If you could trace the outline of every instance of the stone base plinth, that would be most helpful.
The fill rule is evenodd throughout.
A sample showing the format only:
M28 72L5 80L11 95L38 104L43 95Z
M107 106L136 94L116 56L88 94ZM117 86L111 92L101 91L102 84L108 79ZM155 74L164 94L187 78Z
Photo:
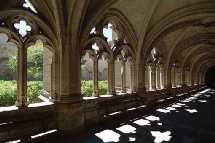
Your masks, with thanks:
M57 122L58 134L61 136L65 136L74 135L83 131L84 127L84 105L82 101L81 102L66 104L58 104L57 106L58 110L57 111Z

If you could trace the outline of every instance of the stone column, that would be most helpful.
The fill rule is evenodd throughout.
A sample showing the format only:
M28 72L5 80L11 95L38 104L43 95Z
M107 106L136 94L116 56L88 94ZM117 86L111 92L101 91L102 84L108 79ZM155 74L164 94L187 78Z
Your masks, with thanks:
M156 68L156 87L157 89L161 89L160 76L160 67L158 65Z
M108 61L108 94L113 95L117 94L115 92L115 67L114 63L116 63L112 61Z
M94 66L93 67L94 74L93 75L93 85L94 83L93 95L94 97L98 97L99 96L98 89L99 91L98 86L98 59L94 59L93 62Z
M178 84L176 85L181 86L181 72L179 68L177 71L177 82Z
M189 85L191 85L191 82L190 71L187 71L187 78L186 76L188 84Z
M153 67L152 70L152 89L155 90L156 90L156 67Z
M199 77L197 73L196 74L196 82L198 86L200 83Z
M179 83L178 84L179 81L178 76L179 72L178 74L178 69L175 69L174 72L175 85L175 87L177 87Z
M195 74L195 80L194 84L198 84L197 77L197 72L193 73Z
M53 56L53 60L51 68L52 80L52 84L51 97L50 101L53 102L57 102L57 96L59 93L59 82L58 80L59 76L58 78L59 70L59 64L58 55L54 54Z
M111 63L111 72L110 73L112 77L112 83L111 81L112 87L112 91L111 89L112 95L116 95L115 86L115 63L114 59Z
M194 76L195 78L193 71L190 76L191 76L191 86L194 86Z
M149 69L148 65L145 69L145 86L148 91L149 89Z
M187 82L186 81L186 76L187 72L186 69L183 69L182 74L182 86L186 86Z
M173 79L172 74L172 68L170 67L166 67L165 71L167 72L164 72L166 81L164 86L165 86L166 89L171 89L172 87L172 77Z
M164 88L166 88L165 85L165 79L164 68L162 66L161 73L162 77L161 75L162 83L161 81L162 86L162 90Z
M130 90L132 94L134 90L133 87L134 83L133 80L134 76L133 78L133 67L131 62L130 64L130 68L129 66L130 70Z
M111 66L110 61L106 62L108 63L108 75L107 75L108 89L107 94L110 95L112 90L112 85L111 72Z
M121 91L122 93L126 93L126 76L125 65L125 61L121 61L122 66L121 71Z
M60 92L57 99L58 104L56 104L57 124L58 135L63 136L71 136L69 135L75 134L82 131L84 127L84 104L83 99L81 95L81 60L80 55L79 48L75 46L75 37L73 41L72 39L68 34L66 41L62 43L63 45L60 60Z
M18 85L17 83L18 89L18 94L16 104L16 106L20 108L27 107L28 104L27 99L27 49L25 48L21 49L20 47L18 50Z
M164 68L160 67L160 88L163 89L163 84L164 86L163 81L163 69Z
M152 67L148 67L148 90L152 90Z
M175 80L175 69L172 69L172 87L176 87Z
M199 78L199 83L202 84L202 78L201 77L202 73L199 73L198 80Z

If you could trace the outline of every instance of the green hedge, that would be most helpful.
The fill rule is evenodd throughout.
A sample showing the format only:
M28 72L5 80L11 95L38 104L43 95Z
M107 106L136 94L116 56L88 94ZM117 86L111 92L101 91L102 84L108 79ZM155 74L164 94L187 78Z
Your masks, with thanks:
M27 91L28 99L30 103L33 103L38 102L38 97L43 89L43 81L31 81L27 82L27 88L28 86Z
M10 106L15 104L17 97L17 81L13 80L14 81L6 81L0 80L0 106ZM43 86L42 81L31 81L27 83L28 88L27 89L28 100L31 104L32 103L38 102L38 96L43 88ZM81 82L82 86L82 92L83 96L87 97L91 97L93 92L93 81L91 80L89 81L83 81ZM107 81L99 81L99 95L103 95L107 93L108 84Z
M0 106L10 106L15 104L17 97L17 81L13 80L14 81L6 81L0 80ZM31 81L27 83L28 88L27 89L27 93L29 102L32 103L38 102L38 98L37 98L41 91L43 87L42 81Z
M0 106L7 106L14 105L16 101L17 95L17 82L15 81L4 81L0 80Z
M81 81L82 86L81 87L82 93L84 97L91 97L93 93L93 81L91 80L87 81ZM98 82L99 84L99 95L103 95L107 93L108 83L107 81L100 81Z

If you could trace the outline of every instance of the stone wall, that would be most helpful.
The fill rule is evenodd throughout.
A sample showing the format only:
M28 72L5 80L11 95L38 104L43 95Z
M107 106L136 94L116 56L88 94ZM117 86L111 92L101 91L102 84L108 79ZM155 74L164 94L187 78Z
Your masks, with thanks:
M51 79L52 71L51 73L52 61L52 57L53 55L52 50L51 52L48 48L44 47L43 50L43 86L44 90L45 90L49 93L51 93Z
M91 58L89 58L88 54L83 58L82 59L82 63L84 66L83 74L81 78L81 80L93 80L93 59ZM99 60L98 63L98 80L100 81L107 80L108 78L108 67L107 60Z
M16 45L12 43L7 42L5 43L0 43L0 54L1 52L0 57L0 80L17 80L17 73L12 71L9 67L8 63L9 61L9 57L10 55L14 55L17 54L17 47Z

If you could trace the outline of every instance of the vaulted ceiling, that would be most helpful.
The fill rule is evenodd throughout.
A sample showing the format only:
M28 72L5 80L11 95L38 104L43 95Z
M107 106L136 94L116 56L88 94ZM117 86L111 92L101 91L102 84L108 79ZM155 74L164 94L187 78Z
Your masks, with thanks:
M154 46L164 49L168 52L163 54L165 55L167 66L171 66L171 61L176 60L181 60L182 64L193 64L189 62L199 61L200 57L209 55L214 52L215 40L215 0L82 0L78 1L72 0L30 0L39 13L36 15L46 22L57 35L62 35L59 29L71 27L74 27L79 30L79 34L83 31L87 29L89 25L92 25L98 21L103 14L113 9L118 11L128 22L133 30L137 39L136 48L138 49L136 55L138 61L143 56L143 61L146 60L148 54ZM16 7L21 7L23 0L0 0L0 10L8 9ZM6 6L3 7L2 3L7 3ZM212 58L210 63L214 63L214 59Z

